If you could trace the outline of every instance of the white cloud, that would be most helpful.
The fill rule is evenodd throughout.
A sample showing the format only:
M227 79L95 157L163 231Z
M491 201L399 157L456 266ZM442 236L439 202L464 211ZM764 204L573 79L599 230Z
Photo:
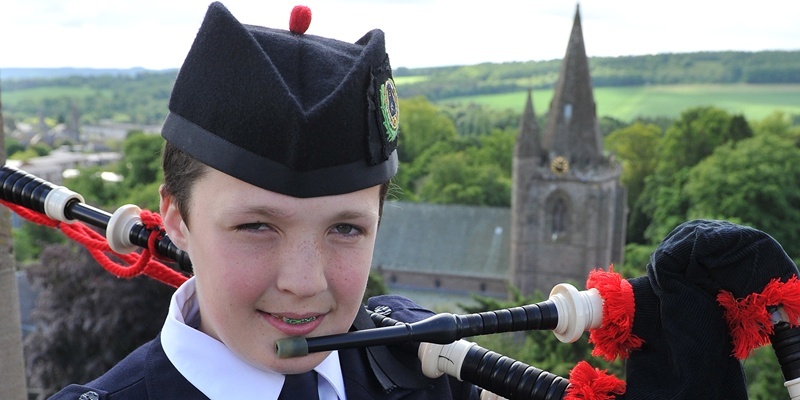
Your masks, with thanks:
M560 0L460 0L307 0L314 15L308 33L354 41L374 27L386 31L387 47L394 66L414 67L562 58L577 4ZM6 0L0 15L0 67L118 67L175 68L180 65L199 27L209 2L194 0L105 0ZM758 2L736 3L713 0L675 0L668 2L646 2L630 0L583 0L580 5L587 52L591 57L693 51L785 49L800 49L800 24L793 20L800 14L800 3L788 0L763 0ZM267 1L232 0L223 2L241 22L286 29L290 11L298 0L273 0Z

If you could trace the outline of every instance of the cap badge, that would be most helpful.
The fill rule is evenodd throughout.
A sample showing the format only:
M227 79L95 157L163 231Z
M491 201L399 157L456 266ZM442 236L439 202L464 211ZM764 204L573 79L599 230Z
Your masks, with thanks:
M399 121L399 104L397 94L393 80L390 78L381 86L380 93L380 106L383 116L383 123L385 127L388 141L394 141L397 136Z

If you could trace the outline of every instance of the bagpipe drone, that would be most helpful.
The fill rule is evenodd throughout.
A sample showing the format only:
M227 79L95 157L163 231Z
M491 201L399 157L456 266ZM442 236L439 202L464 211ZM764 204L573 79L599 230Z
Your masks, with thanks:
M357 347L407 345L417 350L422 372L433 379L445 373L484 389L483 398L541 399L748 399L741 361L757 348L770 343L776 353L791 400L800 398L800 284L797 267L776 240L764 232L723 221L694 220L678 225L652 252L645 276L627 279L612 271L596 270L590 273L583 292L568 284L557 285L545 302L468 315L440 314L407 323L402 308L383 312L370 301L375 328L328 336L283 339L274 344L279 357L296 357L315 352ZM157 257L171 259L188 271L192 268L187 255L171 243L160 227L160 219L129 204L110 214L85 204L81 195L6 165L0 169L0 201L15 212L36 222L60 228L69 236L85 245L104 267L122 278L142 273L178 287L187 277L157 261ZM463 340L474 336L528 330L552 330L561 342L574 342L588 330L593 355L609 360L624 358L626 375L624 382L581 361L571 372L568 380ZM109 267L108 258L99 256L105 251L135 267ZM92 230L79 228L83 222L106 231L106 238L92 236ZM130 255L138 247L144 248L141 255Z

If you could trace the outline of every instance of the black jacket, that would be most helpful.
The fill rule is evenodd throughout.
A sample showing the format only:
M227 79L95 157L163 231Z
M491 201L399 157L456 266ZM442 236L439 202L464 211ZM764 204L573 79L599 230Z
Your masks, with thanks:
M422 375L416 354L406 348L377 346L366 349L339 350L340 363L344 366L342 370L348 400L390 399L478 399L478 393L475 387L446 376L435 379L430 379ZM51 399L88 400L208 399L181 375L167 357L158 337L136 350L101 377L84 385L70 385L54 395ZM384 302L370 303L385 305L402 311L392 317L410 322L430 316L430 312L419 308L412 302L396 296L385 297ZM366 311L362 310L358 315L352 329L359 330L375 328Z

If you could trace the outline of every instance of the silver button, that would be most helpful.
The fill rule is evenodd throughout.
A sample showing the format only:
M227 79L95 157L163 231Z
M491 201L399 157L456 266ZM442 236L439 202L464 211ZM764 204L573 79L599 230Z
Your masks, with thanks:
M79 397L79 400L99 400L100 397L98 393L94 391L88 391L84 393Z
M374 311L374 313L387 317L391 315L393 311L390 307L383 305L379 306L377 306Z

